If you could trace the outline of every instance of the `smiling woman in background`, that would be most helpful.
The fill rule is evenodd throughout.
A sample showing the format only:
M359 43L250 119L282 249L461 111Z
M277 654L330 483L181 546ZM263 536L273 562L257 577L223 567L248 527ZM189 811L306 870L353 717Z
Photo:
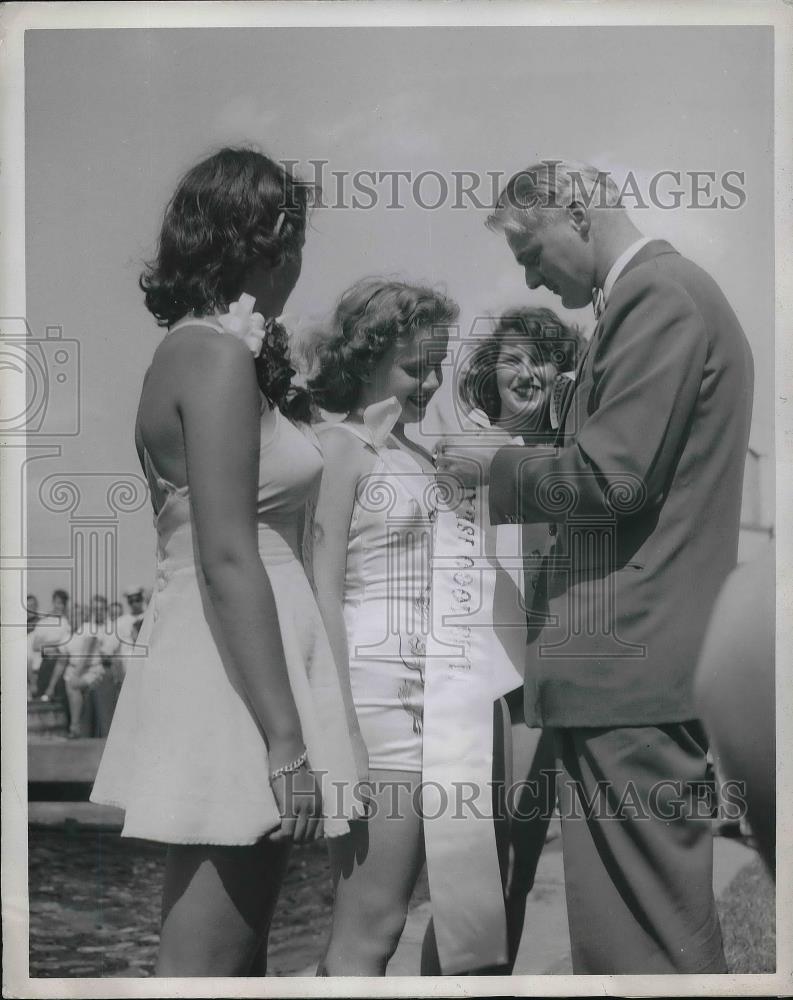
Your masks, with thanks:
M550 308L517 307L506 312L499 318L491 335L473 351L464 369L459 388L463 405L486 416L489 423L530 444L552 444L556 433L552 406L554 391L559 389L558 376L572 375L585 342L578 328L565 324ZM572 385L572 377L564 380Z
M556 439L555 418L563 393L573 389L572 377L585 342L578 328L566 325L550 308L519 307L502 314L489 337L473 351L464 368L458 389L463 406L485 423L510 433L517 444L548 446ZM505 889L510 963L505 972L512 971L522 933L527 893L531 890L554 802L553 741L539 729L525 726L522 685L505 696L511 720L511 747L504 750L512 766L511 783L520 790L518 800L510 802L509 849ZM545 560L549 539L546 525L509 525L495 527L497 554L505 560L495 588L496 632L521 677L524 671L527 640L533 642L546 615ZM515 557L522 558L522 568L516 570Z

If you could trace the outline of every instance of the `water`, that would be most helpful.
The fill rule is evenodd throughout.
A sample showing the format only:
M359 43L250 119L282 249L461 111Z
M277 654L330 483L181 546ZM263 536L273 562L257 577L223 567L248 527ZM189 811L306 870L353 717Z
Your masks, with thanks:
M159 941L160 900L165 850L160 844L124 839L113 833L30 828L29 837L30 977L136 977L152 975ZM316 963L323 949L331 921L332 887L324 842L294 848L270 936L269 975L292 975Z

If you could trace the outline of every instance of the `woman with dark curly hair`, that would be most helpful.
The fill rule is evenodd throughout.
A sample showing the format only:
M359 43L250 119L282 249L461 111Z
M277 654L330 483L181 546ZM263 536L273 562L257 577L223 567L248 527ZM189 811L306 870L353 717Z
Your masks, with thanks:
M585 342L578 328L565 324L551 309L539 307L519 307L504 313L495 324L492 334L472 351L458 383L460 401L479 421L506 431L521 445L551 445L556 435L554 412L558 412L563 393L573 387L572 375ZM522 934L527 895L531 888L553 808L553 745L548 735L525 725L522 686L504 696L511 720L511 744L504 749L511 766L511 784L520 791L518 800L511 802L505 888L509 966L484 971L511 973ZM496 552L507 557L506 570L499 571L495 596L497 632L517 669L523 673L527 623L529 641L536 636L545 601L543 557L548 536L546 525L500 525L496 530ZM515 554L523 554L523 570L514 569Z
M308 416L307 396L292 389L285 332L268 318L280 315L300 273L310 192L270 158L252 150L225 148L185 174L165 212L157 255L140 280L148 308L167 331L144 378L135 431L137 448L151 491L157 537L157 580L129 666L91 798L125 809L124 835L168 843L157 974L171 976L264 974L268 929L292 843L314 839L323 825L320 790L334 789L324 821L329 837L347 832L355 807L337 791L354 787L358 772L341 687L329 643L300 558L300 525L306 503L317 488L323 467L318 442L293 417Z
M434 470L430 456L407 437L404 428L421 420L442 379L441 365L448 348L448 329L459 311L453 302L431 288L371 278L344 292L336 308L330 333L318 348L317 373L310 384L321 407L348 416L321 429L325 466L316 512L313 567L317 596L340 669L348 673L354 706L368 754L372 788L369 818L351 823L351 836L328 843L336 892L332 929L322 969L328 975L383 975L404 927L409 900L424 861L422 824L412 802L421 779L425 641L428 627Z
M555 433L551 420L553 394L557 375L574 371L583 340L577 328L566 325L551 309L539 307L520 307L503 314L496 324L491 336L474 350L467 362L458 388L463 404L484 414L489 422L528 443L540 444L552 441Z

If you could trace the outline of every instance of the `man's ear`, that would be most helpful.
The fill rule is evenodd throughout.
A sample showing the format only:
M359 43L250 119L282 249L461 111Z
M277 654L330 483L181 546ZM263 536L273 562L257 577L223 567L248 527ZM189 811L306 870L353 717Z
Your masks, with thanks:
M591 222L588 208L581 202L573 201L567 209L569 219L572 226L584 239L588 238Z

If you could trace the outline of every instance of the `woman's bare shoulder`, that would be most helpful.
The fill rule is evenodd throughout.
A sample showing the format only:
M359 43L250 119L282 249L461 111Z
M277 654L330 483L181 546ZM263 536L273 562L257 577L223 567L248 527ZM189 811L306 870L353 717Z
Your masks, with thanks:
M251 358L250 349L239 339L206 324L187 324L170 332L163 338L155 351L150 370L163 365L177 364L187 371L197 368L206 369L220 362L235 359L243 360L249 363Z
M142 388L142 393L161 400L165 397L180 404L203 400L228 398L253 392L256 383L255 370L250 349L239 339L222 333L209 327L196 325L183 327L168 334L157 348Z

